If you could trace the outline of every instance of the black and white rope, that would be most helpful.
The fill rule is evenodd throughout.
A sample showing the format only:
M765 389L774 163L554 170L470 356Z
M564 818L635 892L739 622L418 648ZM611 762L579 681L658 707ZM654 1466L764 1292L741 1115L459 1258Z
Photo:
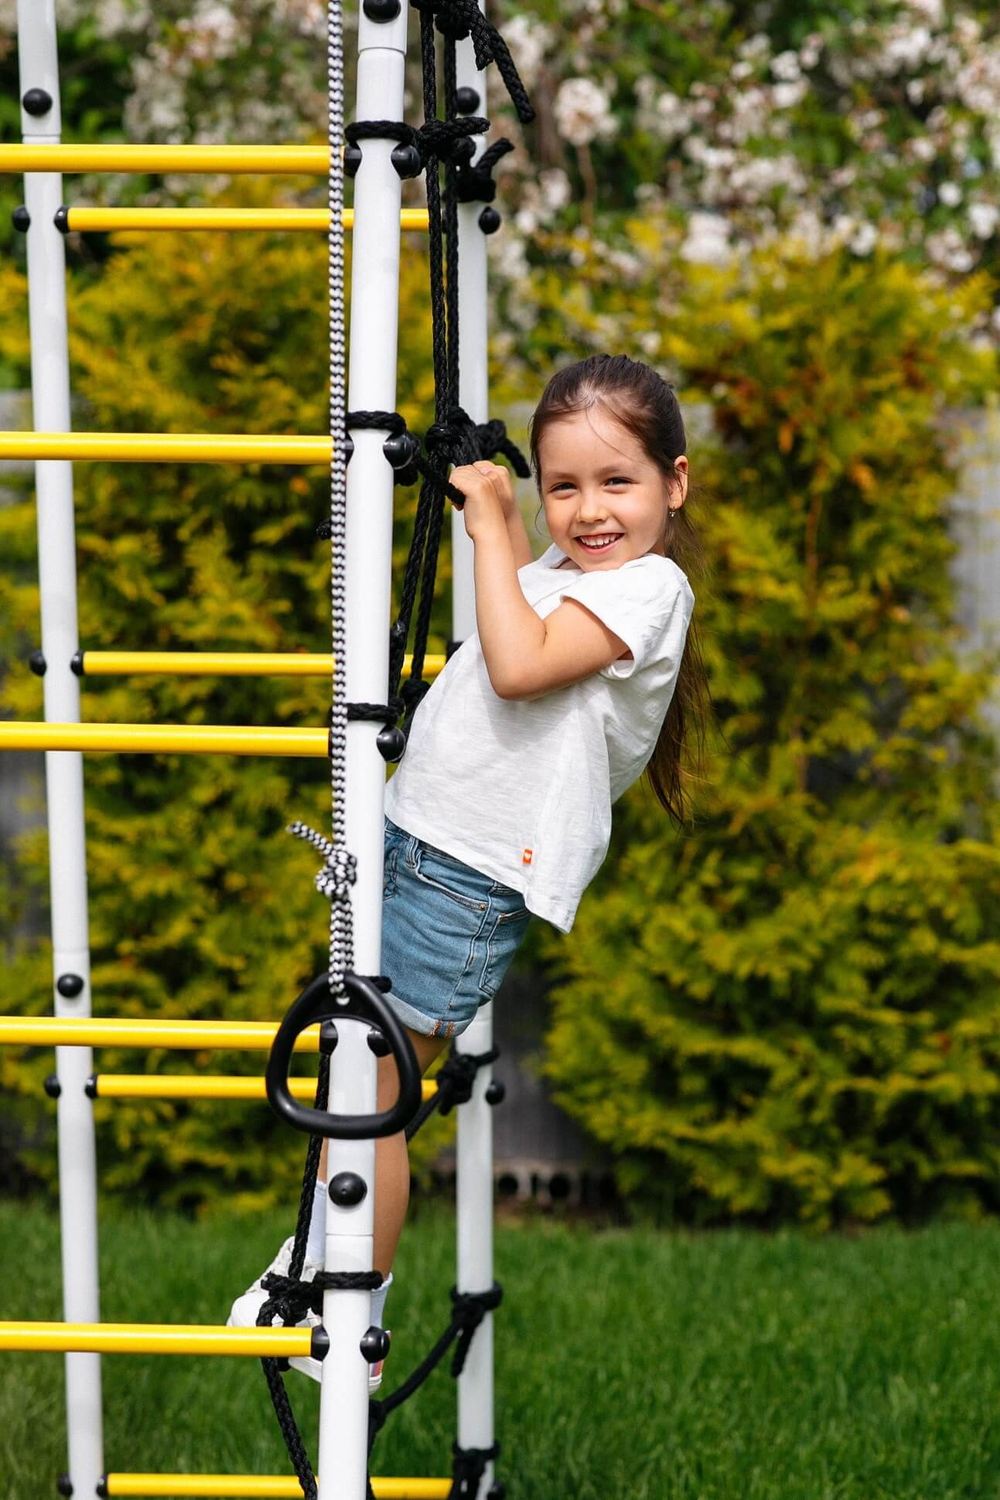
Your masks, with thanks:
M331 482L330 528L331 566L332 704L330 734L330 757L332 837L329 850L323 849L326 862L317 879L317 886L331 897L329 940L329 983L333 997L346 1000L343 975L353 968L353 929L350 887L355 878L355 861L346 848L346 752L347 730L346 626L347 515L346 510L346 324L344 294L343 173L342 146L344 131L344 78L341 0L329 0L327 11L327 67L329 156L328 197L330 220L328 235L328 282L329 290Z

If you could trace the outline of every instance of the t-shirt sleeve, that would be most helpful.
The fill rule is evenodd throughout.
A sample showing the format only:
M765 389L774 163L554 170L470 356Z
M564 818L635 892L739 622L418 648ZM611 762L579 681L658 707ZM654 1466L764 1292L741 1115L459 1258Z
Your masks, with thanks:
M561 597L581 603L624 641L632 653L632 658L619 659L602 669L599 675L616 678L626 678L658 662L672 662L675 670L680 660L695 601L690 585L682 570L668 560L656 555L631 560L616 569L584 573Z

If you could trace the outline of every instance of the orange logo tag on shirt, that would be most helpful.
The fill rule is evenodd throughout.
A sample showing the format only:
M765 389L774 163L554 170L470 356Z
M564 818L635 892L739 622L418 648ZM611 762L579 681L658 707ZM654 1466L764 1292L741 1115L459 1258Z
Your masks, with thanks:
M532 861L533 850L529 848L523 850L522 861L523 865L530 865Z

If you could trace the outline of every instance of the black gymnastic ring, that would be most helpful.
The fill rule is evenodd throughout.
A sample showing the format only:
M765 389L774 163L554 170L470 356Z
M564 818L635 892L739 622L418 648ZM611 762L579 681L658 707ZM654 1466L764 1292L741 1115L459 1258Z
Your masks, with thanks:
M421 1076L413 1046L403 1026L371 980L346 971L343 985L349 997L348 1004L338 1004L331 994L328 974L323 974L311 981L286 1014L273 1040L265 1073L267 1097L273 1109L287 1123L304 1133L338 1139L368 1139L391 1135L404 1130L421 1104ZM313 1023L343 1018L368 1021L384 1032L399 1073L399 1097L387 1111L372 1114L340 1116L297 1103L287 1087L288 1071L297 1037Z

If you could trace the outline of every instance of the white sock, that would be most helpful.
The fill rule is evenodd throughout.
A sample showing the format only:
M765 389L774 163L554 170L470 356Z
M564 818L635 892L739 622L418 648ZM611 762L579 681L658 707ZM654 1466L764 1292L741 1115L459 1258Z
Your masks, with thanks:
M309 1259L322 1265L325 1258L325 1233L327 1184L317 1179L314 1189L313 1204L309 1230L306 1254Z
M391 1271L379 1288L373 1291L371 1295L371 1326L384 1327L384 1309L386 1297L393 1279L393 1274Z
M309 1259L322 1264L325 1257L325 1233L327 1190L327 1184L317 1179L314 1189L313 1205L306 1252ZM371 1293L371 1311L372 1325L382 1327L385 1301L393 1279L391 1271L379 1288Z

